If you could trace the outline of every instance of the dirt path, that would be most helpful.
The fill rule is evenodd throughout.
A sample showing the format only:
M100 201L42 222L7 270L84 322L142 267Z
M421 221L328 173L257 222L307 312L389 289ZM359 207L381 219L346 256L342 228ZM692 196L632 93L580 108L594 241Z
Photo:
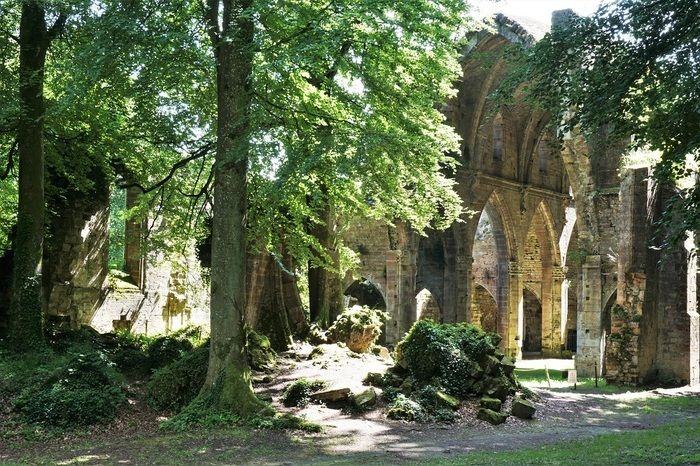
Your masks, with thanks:
M614 394L577 392L566 389L532 388L540 397L535 421L525 421L510 417L504 425L493 426L475 419L476 401L460 408L460 420L453 424L419 424L388 420L381 408L362 415L350 415L319 405L312 405L302 410L284 408L278 400L288 381L302 377L327 379L332 385L344 385L356 389L367 371L380 371L392 362L375 356L349 357L330 351L320 357L309 359L307 347L283 359L272 383L258 385L257 391L272 396L275 406L324 425L324 432L320 434L242 429L223 431L196 431L174 434L136 425L122 431L95 434L89 438L55 439L45 443L27 442L0 445L0 463L59 464L378 464L409 463L424 459L444 458L476 451L495 451L512 450L589 437L602 433L646 429L665 423L689 418L700 419L700 390L658 390ZM673 404L649 409L650 400L675 395L696 396L699 400L681 408Z

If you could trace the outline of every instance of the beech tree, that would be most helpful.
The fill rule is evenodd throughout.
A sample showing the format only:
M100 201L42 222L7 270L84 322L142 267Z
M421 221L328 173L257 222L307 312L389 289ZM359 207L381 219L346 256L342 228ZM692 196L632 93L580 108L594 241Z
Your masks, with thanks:
M44 235L44 123L45 113L44 80L46 56L52 41L61 33L67 19L67 13L59 10L53 24L47 24L44 3L38 0L26 0L22 2L18 41L19 47L19 121L16 141L19 168L17 229L14 245L14 271L9 320L9 334L14 348L21 350L43 345L42 282L42 259Z
M180 2L95 2L76 0L68 2L16 2L4 4L0 21L0 55L2 59L0 93L3 103L0 114L0 205L8 207L0 212L0 248L8 247L8 232L17 224L13 254L17 271L33 270L54 246L51 235L44 242L45 228L50 234L53 222L77 197L92 198L96 192L104 192L115 178L122 184L129 182L152 188L185 159L201 157L209 146L213 102L209 75L213 61L212 53L199 45L205 35L199 8ZM9 335L18 339L17 349L42 340L42 318L41 301L48 289L38 273L31 280L22 282L16 272ZM191 175L185 182L171 183L166 194L164 184L143 197L145 205L171 198L174 191L188 192L200 189L202 181ZM23 33L37 43L36 48L20 46ZM173 238L187 238L185 229L174 229ZM26 161L27 141L36 160ZM17 209L16 188L18 182L23 192ZM35 18L29 33L25 24L27 15ZM27 98L31 99L33 113L25 111ZM40 147L42 164L35 164ZM45 16L53 26L40 24ZM29 224L35 236L25 234ZM42 115L39 119L35 111L40 105ZM22 304L16 305L19 299L32 299ZM170 204L182 206L179 199ZM27 54L34 60L27 65ZM44 248L37 239L40 232ZM192 166L187 174L197 173ZM23 93L15 91L18 83ZM61 40L55 40L62 29Z
M245 316L246 294L246 221L248 197L248 171L251 130L250 111L252 95L252 76L255 26L251 0L208 0L205 15L216 61L217 105L217 141L214 174L214 203L212 233L211 304L211 343L207 377L200 396L210 408L232 412L246 417L264 408L252 390L250 369L247 361Z

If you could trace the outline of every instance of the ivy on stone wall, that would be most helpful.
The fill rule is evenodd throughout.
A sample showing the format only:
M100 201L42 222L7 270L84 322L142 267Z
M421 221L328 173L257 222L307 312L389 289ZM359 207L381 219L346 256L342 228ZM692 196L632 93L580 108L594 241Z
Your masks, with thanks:
M613 322L618 324L619 329L611 333L608 338L609 346L608 357L612 359L615 363L621 366L632 363L632 359L635 352L633 345L633 337L638 334L639 323L641 322L641 315L616 304L611 311Z

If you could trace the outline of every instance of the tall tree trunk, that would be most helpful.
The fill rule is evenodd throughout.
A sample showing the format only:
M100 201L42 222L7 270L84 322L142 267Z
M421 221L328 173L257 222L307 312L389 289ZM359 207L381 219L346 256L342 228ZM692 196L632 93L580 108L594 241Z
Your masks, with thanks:
M20 119L17 137L19 154L19 203L16 236L14 242L14 265L13 288L9 318L9 337L14 349L22 350L43 345L42 278L42 255L43 251L45 202L44 197L44 162L43 133L45 110L43 90L46 53L50 42L49 32L46 28L44 9L40 1L23 1L20 25L20 58L19 77Z
M330 256L332 266L334 270L323 267L309 266L308 274L310 319L323 328L327 328L342 311L342 299L341 278L339 274L339 254L337 250L334 212L327 202L320 216L323 223L312 227L310 232L318 241L323 248L324 252Z
M217 93L218 115L212 238L211 296L211 345L207 377L200 395L213 408L234 412L245 417L260 411L265 405L256 398L252 389L250 368L247 361L245 316L246 294L246 242L247 170L249 153L251 85L254 27L250 12L251 0L208 0L207 19L214 46L217 66Z
M293 336L304 337L308 331L308 324L294 274L295 266L293 258L283 249L280 263L270 255L265 255L264 274L264 280L254 293L257 293L257 312L254 324L257 331L268 336L274 349L278 351L286 351L293 341Z

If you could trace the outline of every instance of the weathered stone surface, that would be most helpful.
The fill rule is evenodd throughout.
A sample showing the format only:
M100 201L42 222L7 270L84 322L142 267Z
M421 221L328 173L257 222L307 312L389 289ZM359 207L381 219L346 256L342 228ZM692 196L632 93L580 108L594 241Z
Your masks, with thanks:
M485 377L483 380L483 388L481 393L498 399L504 402L511 390L511 386L509 380L503 377L497 378Z
M522 419L530 419L535 415L536 409L533 403L520 397L516 397L513 401L511 409L511 413L512 415Z
M386 347L382 346L377 346L375 345L372 349L372 353L378 356L383 359L391 359L391 355L389 351Z
M385 385L384 374L379 373L375 372L369 372L363 380L363 384L372 386L381 387Z
M489 424L498 425L504 423L508 417L507 414L499 413L489 409L485 408L480 408L477 414L477 419L485 421L491 423Z
M509 376L513 374L516 366L512 359L508 357L504 357L500 362L500 366L506 376Z
M480 402L480 406L487 409L498 412L500 411L502 404L501 400L486 396L481 398Z
M366 409L376 405L377 399L377 393L373 388L369 388L358 393L353 396L353 404L358 408L362 409Z
M481 367L486 375L495 375L497 374L500 362L497 358L491 355L486 355L482 360Z
M449 408L455 410L459 408L460 402L457 398L445 393L441 391L434 392L436 396L440 401L440 403Z
M338 402L347 400L349 398L351 391L350 389L345 387L346 388L340 388L320 391L310 395L310 398L316 401L331 402Z

